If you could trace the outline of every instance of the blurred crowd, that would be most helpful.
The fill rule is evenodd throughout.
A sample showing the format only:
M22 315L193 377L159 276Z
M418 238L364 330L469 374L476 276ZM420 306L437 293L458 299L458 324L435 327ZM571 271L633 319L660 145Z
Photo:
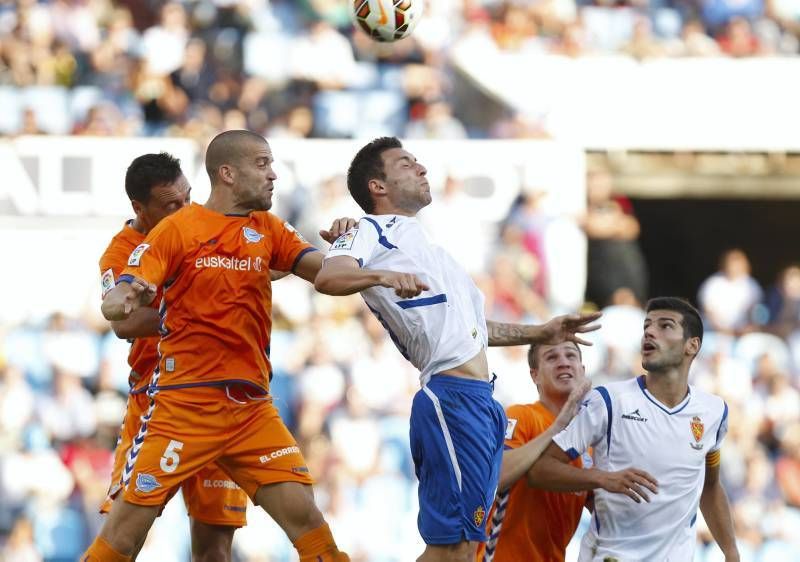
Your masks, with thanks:
M501 106L487 116L486 96L454 69L449 54L459 41L478 40L486 49L527 55L550 54L571 57L618 54L643 59L658 57L745 57L798 54L800 31L800 2L796 0L492 0L430 0L416 34L391 46L376 44L350 25L347 0L7 0L0 2L0 102L6 110L0 118L0 134L153 135L187 136L202 142L220 130L245 127L270 137L346 137L392 134L409 138L503 138L545 135L539 126Z
M402 357L358 297L334 298L314 293L308 284L291 276L276 282L271 356L274 375L270 390L288 426L296 437L317 480L317 499L341 544L358 562L408 562L422 551L416 531L416 483L408 447L408 418L412 396L418 388L418 373ZM96 509L106 493L117 429L124 411L127 386L127 342L117 339L95 312L78 319L55 313L42 322L0 326L0 558L5 562L73 562L102 524ZM691 296L703 311L708 330L690 382L724 397L730 409L730 430L722 451L722 475L731 500L743 562L800 560L800 357L800 265L788 266L771 287L763 287L752 277L746 253L733 248L722 253L718 269ZM629 201L613 194L605 171L591 171L588 180L588 203L585 215L574 220L588 240L587 308L603 309L603 327L584 351L584 361L595 385L640 374L639 346L647 288L643 256L637 242L639 225ZM486 264L476 280L486 295L487 317L501 321L536 322L558 312L549 300L547 277L554 260L543 241L558 222L540 209L540 192L522 193L498 226L498 236L485 254ZM160 518L139 558L140 562L186 562L190 529L180 499L175 499ZM263 513L252 510L249 526L235 533L236 561L289 562L293 548ZM490 348L490 365L498 377L495 395L504 405L536 401L536 390L529 377L525 347ZM722 560L701 520L697 562ZM304 223L300 215L296 224L310 237L317 225ZM339 187L330 187L339 203L346 197Z

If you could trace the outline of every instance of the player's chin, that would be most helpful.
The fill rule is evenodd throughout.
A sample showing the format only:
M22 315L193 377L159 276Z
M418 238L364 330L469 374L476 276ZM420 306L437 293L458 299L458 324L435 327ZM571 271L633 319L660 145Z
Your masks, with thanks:
M573 376L569 376L571 377L556 378L555 383L558 388L562 391L568 394L570 392L576 387L578 383L578 379Z
M259 201L254 204L254 210L259 211L266 211L270 210L272 206L272 202L271 197Z

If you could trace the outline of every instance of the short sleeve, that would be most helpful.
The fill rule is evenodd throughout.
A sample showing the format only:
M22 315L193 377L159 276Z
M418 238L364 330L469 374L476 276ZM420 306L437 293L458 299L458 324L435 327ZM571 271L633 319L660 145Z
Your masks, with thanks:
M272 254L270 260L270 269L280 271L293 271L302 256L311 251L317 251L315 247L308 243L291 224L270 213L267 215L272 239Z
M133 276L142 279L159 287L163 286L164 282L171 279L175 276L184 256L184 244L178 225L168 217L160 222L148 235L143 242L132 251L128 259L126 269L117 281L129 281Z
M535 437L532 433L532 422L530 413L526 407L521 405L513 405L508 408L506 412L507 416L507 426L505 436L505 449L514 449L523 445Z
M112 290L115 285L117 280L124 270L129 256L129 252L115 244L116 238L100 259L99 265L100 271L101 297L104 298Z
M573 459L579 456L590 448L598 444L603 438L610 442L611 416L611 399L605 387L596 387L581 404L579 411L567 427L554 437L553 441Z
M361 267L368 267L375 249L379 242L379 237L377 227L370 223L370 219L362 218L357 225L338 238L332 245L327 254L326 259L338 256L349 256L355 259Z
M727 404L723 402L724 406L723 414L720 423L716 436L715 443L710 450L710 452L718 451L721 447L728 430L728 408Z

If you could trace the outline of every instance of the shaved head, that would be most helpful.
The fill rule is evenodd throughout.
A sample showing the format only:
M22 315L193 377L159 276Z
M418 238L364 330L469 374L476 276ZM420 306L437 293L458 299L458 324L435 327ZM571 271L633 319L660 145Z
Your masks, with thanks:
M231 130L219 134L212 140L207 149L205 161L206 169L212 184L215 182L220 166L227 165L237 165L243 157L254 144L263 145L267 141L261 136L248 130Z

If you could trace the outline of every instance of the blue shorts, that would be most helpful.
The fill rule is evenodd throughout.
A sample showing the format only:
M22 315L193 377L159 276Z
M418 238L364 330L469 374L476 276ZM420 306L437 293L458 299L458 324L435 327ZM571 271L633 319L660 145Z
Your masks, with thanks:
M428 384L415 394L411 411L410 430L411 449L419 484L419 506L418 527L424 542L431 545L455 544L464 541L486 541L485 527L486 519L496 491L502 458L506 420L504 409L492 396L492 385L488 382L443 375L434 375Z

